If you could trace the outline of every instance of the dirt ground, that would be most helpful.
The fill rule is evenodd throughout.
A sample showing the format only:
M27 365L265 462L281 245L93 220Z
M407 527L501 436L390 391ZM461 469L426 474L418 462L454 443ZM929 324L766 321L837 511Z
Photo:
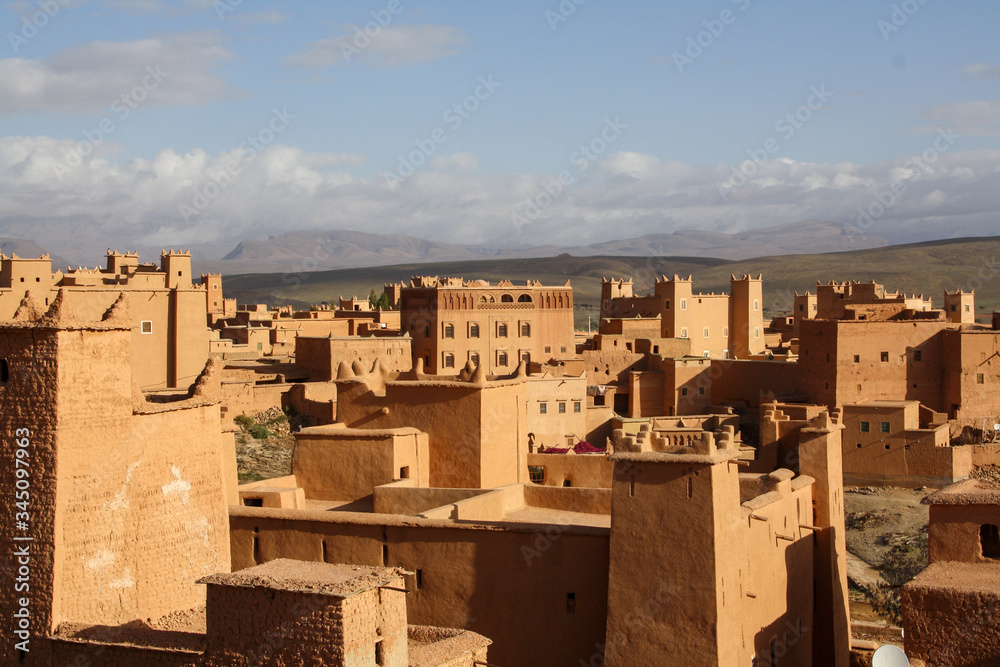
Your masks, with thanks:
M887 487L857 487L845 489L846 539L849 556L857 559L848 567L853 619L872 622L881 620L896 626L899 621L899 588L927 566L927 531L929 507L919 502L935 490L930 488L910 489Z
M291 457L294 444L292 429L298 429L301 425L298 417L286 414L278 408L271 408L266 411L250 415L241 415L235 420L238 430L235 435L236 445L238 480L240 484L287 475L291 473Z

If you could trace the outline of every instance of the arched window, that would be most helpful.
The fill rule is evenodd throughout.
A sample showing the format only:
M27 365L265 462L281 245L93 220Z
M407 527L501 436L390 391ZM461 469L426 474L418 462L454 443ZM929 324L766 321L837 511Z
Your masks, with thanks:
M508 364L508 356L506 352L498 352L497 362L498 366L506 367Z
M514 300L512 295L508 294L503 294L501 297L501 302L506 303L512 303Z
M449 323L444 325L443 330L443 338L454 338L454 326Z
M526 294L522 294L518 297L517 301L521 303L531 303L532 299L530 295Z
M520 329L520 335L523 337L530 337L531 333L530 328L530 323L522 323Z
M470 356L470 361L477 366L479 365L480 361L480 355L477 353L472 353Z
M487 297L484 295L480 297L479 302L480 304L484 304L487 303Z
M470 324L469 334L470 338L480 338L480 330L478 322Z
M507 323L499 323L497 326L497 337L503 338L507 337Z
M444 353L443 358L443 367L448 368L454 368L455 362L453 353Z

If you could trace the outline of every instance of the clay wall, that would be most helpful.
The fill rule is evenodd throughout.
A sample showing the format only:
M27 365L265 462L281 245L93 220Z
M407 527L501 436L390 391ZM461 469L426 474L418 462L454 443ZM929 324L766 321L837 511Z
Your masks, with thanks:
M729 335L728 348L729 356L736 358L743 358L762 352L765 347L763 308L763 283L760 278L754 279L747 275L739 279L734 277L731 281L731 291L729 321Z
M9 289L16 297L18 303L26 290L35 290L46 291L56 283L61 274L53 274L51 267L51 260L48 255L44 255L40 258L25 258L3 257L0 261L0 290ZM0 314L0 320L9 318L8 314ZM16 310L17 303L13 306Z
M564 488L557 489L551 486L538 486L528 484L523 489L525 506L561 511L604 515L609 516L611 512L611 493L610 488L588 488L584 487Z
M133 415L129 329L96 324L57 329L26 328L0 330L11 378L2 390L3 415L13 417L9 433L25 427L32 431L31 530L39 532L32 544L32 613L36 638L63 621L114 625L195 607L203 600L203 590L193 583L198 575L229 569L226 509L235 492L235 459L231 434L222 434L218 405L197 399L179 404L143 404L142 413ZM28 386L8 393L23 381L48 388L47 404ZM17 354L31 338L35 354L30 357ZM93 401L93 386L103 387L100 402Z
M800 328L799 388L811 402L832 406L876 400L916 400L936 411L950 410L942 395L944 356L941 332L949 323L941 321L891 321L887 322L804 320Z
M947 425L924 429L919 422L919 405L915 401L895 404L850 404L843 407L843 466L845 483L863 485L870 484L917 487L949 484L968 475L971 470L971 451L963 447L949 447L949 429Z
M321 664L339 667L358 667L375 664L375 637L381 637L382 655L381 664L391 667L405 667L407 650L405 594L388 588L378 588L361 591L345 598L310 593L306 591L275 590L267 586L243 587L209 584L207 597L208 653L210 660L223 664L242 664L246 659L268 662L271 655L279 653L282 664ZM393 588L403 588L402 578L386 584ZM265 640L270 637L277 650Z
M931 504L928 537L929 562L933 563L940 561L954 561L966 563L998 563L997 559L984 558L980 537L980 527L985 524L1000 526L1000 505L976 504Z
M130 307L133 324L133 372L141 387L147 389L174 387L188 388L203 368L209 353L209 334L207 326L206 289L204 285L192 285L190 281L190 256L163 256L164 265L171 263L173 274L168 282L167 272L158 270L154 265L145 265L149 270L135 271L125 274L103 271L52 274L49 259L3 261L0 272L8 270L15 272L13 287L6 289L0 274L0 322L12 317L32 280L38 278L30 288L40 304L47 306L55 299L59 285L65 284L66 297L72 311L82 320L97 321L122 292L131 293Z
M662 372L648 371L644 372L630 371L629 376L629 405L628 416L633 418L657 416L664 413L665 405L665 391L672 391L674 387L666 388L664 386L667 375Z
M535 454L528 454L527 461L529 466L540 466L544 468L544 480L541 484L548 486L564 487L567 481L574 487L603 488L611 488L611 483L613 468L613 463L603 455Z
M465 383L438 383L431 381L400 381L388 383L382 396L362 381L338 381L338 421L354 428L384 428L412 427L429 434L430 486L456 488L484 488L527 481L527 418L525 404L525 383L521 381L497 383L482 387Z
M791 473L785 469L782 476L764 481L766 492L745 503L743 507L749 511L744 519L746 556L745 569L741 566L743 596L735 601L742 611L744 645L739 646L739 654L745 653L748 647L760 665L770 664L772 644L781 655L782 663L811 665L814 638L813 599L801 592L812 590L815 553L812 531L801 526L811 522L812 495L811 478L791 478Z
M591 385L604 385L618 383L623 387L628 387L628 372L632 370L645 370L645 355L639 353L622 350L605 351L595 350L584 350L582 354L583 360L583 368Z
M534 435L533 442L538 447L570 447L587 437L586 409L587 401L586 389L588 382L586 375L578 377L566 376L552 376L547 374L542 376L530 376L526 384L525 397L527 404L527 431Z
M292 473L308 499L357 501L372 496L375 487L403 478L405 473L418 486L429 486L429 469L427 435L412 428L401 428L384 430L348 429L338 425L305 428L295 434L295 445L292 461Z
M690 339L666 338L653 337L646 339L639 339L635 341L635 351L641 354L648 354L659 355L665 357L681 357L690 356L692 347Z
M373 501L375 514L417 515L433 509L456 503L469 498L487 493L485 489L466 489L422 488L415 486L414 480L401 480L375 487Z
M1000 413L1000 331L967 331L950 330L942 332L945 372L943 378L943 409L950 410L953 418L958 419L987 418L993 424Z
M961 667L1000 664L1000 626L995 622L1000 609L1000 578L995 567L962 563L942 563L932 564L902 588L901 597L906 652L915 665L918 659L936 667Z
M55 445L58 420L55 410L58 392L58 334L19 328L0 328L0 362L7 370L7 381L0 383L0 500L9 511L0 512L0 548L3 554L4 585L0 587L0 635L6 639L0 653L5 664L16 664L19 658L14 649L17 621L13 614L20 609L19 598L26 597L30 602L31 638L43 636L53 629L53 607L49 602L54 594L54 558L57 541L55 530L56 484L56 466ZM17 583L13 577L19 571L14 549L21 550L25 544L12 540L16 536L30 536L30 580ZM22 511L16 503L26 501L29 515L29 530L15 530L16 513ZM17 450L24 450L28 453L20 466L28 472L17 489ZM29 657L41 656L39 663L44 664L45 651L36 641L31 641Z
M601 320L599 334L595 335L595 345L599 337L608 336L620 336L627 340L659 338L661 329L659 318L647 318L637 317L635 318L607 318Z
M409 623L469 628L492 639L489 662L507 665L572 665L600 658L607 609L608 529L518 524L501 529L483 526L457 526L449 522L409 517L403 520L383 515L232 508L230 518L234 570L255 564L254 555L261 562L281 557L318 561L338 562L402 567L416 574L407 578L407 605ZM547 531L559 538L546 537Z
M308 371L310 380L325 382L335 378L339 364L345 360L349 365L359 360L366 369L371 369L376 360L380 360L383 367L393 371L407 371L412 368L411 341L408 337L374 337L356 338L305 337L301 335L295 339L295 368Z
M641 664L739 664L752 652L745 644L741 625L737 620L742 594L739 584L742 563L728 555L743 552L745 534L739 508L740 501L736 465L694 462L684 464L634 459L616 461L612 491L611 540L607 627L608 641L604 663L610 666ZM683 543L686 548L665 553L666 545ZM670 512L664 516L662 508L669 506ZM723 607L723 594L729 606Z
M533 286L404 287L401 296L401 329L413 337L413 358L424 358L427 372L443 375L456 375L469 360L487 365L487 372L492 375L510 374L517 367L519 360L526 356L533 361L543 361L573 353L574 346L573 301L571 287L544 287ZM446 359L453 360L454 366L446 366ZM506 333L501 332L501 325L506 326Z
M706 359L686 359L684 360L664 360L663 364L665 388L663 393L664 403L659 415L693 415L706 413L712 401L710 373L713 361Z
M707 376L711 403L719 405L745 406L749 408L758 408L761 404L761 395L762 389L777 396L793 396L797 391L800 368L797 363L777 360L741 360L713 360Z

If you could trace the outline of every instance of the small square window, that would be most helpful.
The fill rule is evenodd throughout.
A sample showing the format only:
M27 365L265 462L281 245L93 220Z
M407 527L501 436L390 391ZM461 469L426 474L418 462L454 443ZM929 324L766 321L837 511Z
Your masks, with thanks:
M687 328L682 328L680 332L680 338L686 338L688 337L688 333Z
M889 352L887 351L882 351L880 354L880 361L884 363L889 361Z
M551 347L549 346L545 346L544 348L544 352L547 353L551 353Z
M918 362L922 361L922 351L920 350L915 350L913 353L913 361Z
M870 432L870 423L866 421L862 421L861 423L860 421L860 430L862 433L866 433Z
M542 414L547 414L547 403L543 402L539 402L539 413Z
M880 422L880 432L885 434L890 433L890 422Z
M684 387L682 388L681 389L681 395L683 396L687 396L688 394L688 388Z
M545 478L545 470L544 466L528 466L530 482L534 484L544 484Z
M860 355L856 355L858 354L854 355L853 356L853 362L856 363L860 363Z
M142 321L140 329L142 334L152 334L152 321Z
M559 402L558 405L558 411L561 415L566 413L566 403L564 402Z
M705 395L705 387L703 386L699 386L698 391L699 395Z

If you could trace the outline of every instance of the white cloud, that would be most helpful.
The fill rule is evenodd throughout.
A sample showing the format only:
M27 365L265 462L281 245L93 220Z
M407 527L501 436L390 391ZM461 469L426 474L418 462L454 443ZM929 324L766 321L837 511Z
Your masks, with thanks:
M468 43L468 37L464 30L452 26L438 25L390 24L383 28L372 22L364 26L352 25L346 26L342 34L309 43L304 51L286 58L286 64L295 67L321 67L362 62L377 67L390 67L419 64L436 60L460 53Z
M235 150L211 155L199 149L181 154L167 149L150 158L116 162L114 146L102 144L77 168L55 175L76 142L45 137L0 137L0 236L29 237L60 254L84 253L79 262L111 245L130 248L238 240L298 229L347 229L405 234L456 243L531 244L579 244L684 229L739 231L807 220L831 220L855 225L859 209L868 208L896 182L904 191L866 231L895 240L993 233L1000 208L1000 150L942 152L926 169L901 159L877 164L805 163L787 159L764 162L753 176L722 200L717 185L730 177L732 166L694 166L630 152L610 154L584 172L574 172L574 181L548 200L519 234L511 216L524 210L524 203L547 192L555 177L516 173L502 174L476 172L477 156L465 153L443 157L412 175L393 193L381 177L360 177L354 171L362 156L313 152L274 143L251 159L222 187L209 186L241 152ZM198 192L212 195L186 220L180 206L194 207Z
M961 134L984 136L993 136L1000 135L1000 99L996 100L951 102L933 105L923 110L921 114L924 118L940 125L947 125L953 127L955 131ZM936 132L938 127L923 127L923 131Z
M439 155L432 159L429 164L431 168L443 170L452 169L459 171L473 171L478 168L479 162L479 155L469 152L457 152L450 155Z
M92 42L61 51L44 60L31 60L19 58L0 59L0 112L50 111L72 113L104 110L123 97L143 106L181 105L197 105L230 98L238 94L215 69L232 58L231 52L223 45L221 33L213 31L164 35L128 42Z
M983 63L978 63L973 65L967 66L963 72L963 78L996 79L1000 79L1000 65L987 65Z

